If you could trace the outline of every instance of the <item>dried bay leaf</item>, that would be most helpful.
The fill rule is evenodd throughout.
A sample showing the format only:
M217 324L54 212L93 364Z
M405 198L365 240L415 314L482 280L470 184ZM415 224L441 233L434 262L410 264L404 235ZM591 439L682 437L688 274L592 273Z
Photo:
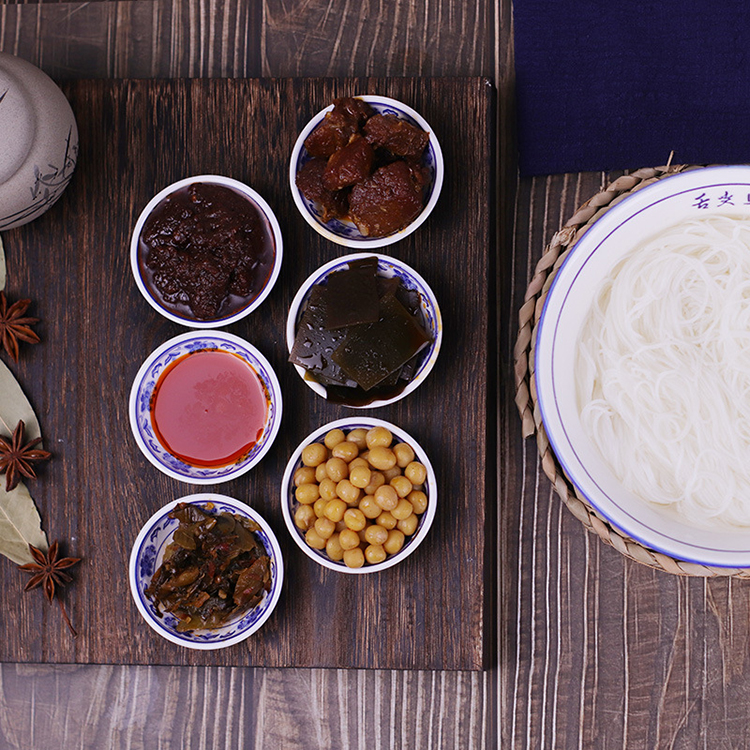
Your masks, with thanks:
M19 565L35 561L28 550L28 543L45 551L48 547L46 536L41 527L41 518L33 499L22 482L11 492L6 492L4 480L0 479L0 553ZM10 436L20 419L25 422L25 440L30 441L42 435L37 417L18 381L6 365L0 361L0 432Z
M4 363L0 360L0 433L10 436L17 425L19 420L23 420L25 424L25 441L32 440L41 436L41 429L35 413L15 376Z
M0 483L0 554L4 555L17 564L26 564L34 561L29 550L29 544L43 550L47 549L48 545L46 535L41 526L41 519L33 499L23 483L19 483L15 489L10 492L5 491L4 484Z

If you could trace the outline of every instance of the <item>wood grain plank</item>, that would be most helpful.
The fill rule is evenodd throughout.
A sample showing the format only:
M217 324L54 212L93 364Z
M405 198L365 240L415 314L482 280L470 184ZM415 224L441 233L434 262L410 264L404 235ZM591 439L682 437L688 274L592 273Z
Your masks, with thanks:
M183 747L264 749L291 748L306 750L389 748L396 750L479 750L486 747L486 672L412 672L280 669L132 667L20 666L3 665L0 671L0 746L10 749L67 747L118 750Z
M493 71L492 47L493 3L436 2L427 0L264 0L262 22L262 63L264 75L307 76L387 75L408 76L492 75Z
M85 78L114 78L251 77L261 75L260 44L260 4L243 0L102 0L95 2L71 2L0 4L0 49L20 56L39 66L57 81Z

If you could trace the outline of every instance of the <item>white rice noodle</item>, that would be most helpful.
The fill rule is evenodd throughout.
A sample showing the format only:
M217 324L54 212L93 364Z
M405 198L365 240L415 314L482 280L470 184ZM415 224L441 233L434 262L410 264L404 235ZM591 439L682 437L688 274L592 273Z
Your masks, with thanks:
M635 249L617 264L599 292L582 327L576 362L578 407L583 427L621 483L642 499L674 508L685 520L701 526L750 526L750 220L712 216L680 223Z

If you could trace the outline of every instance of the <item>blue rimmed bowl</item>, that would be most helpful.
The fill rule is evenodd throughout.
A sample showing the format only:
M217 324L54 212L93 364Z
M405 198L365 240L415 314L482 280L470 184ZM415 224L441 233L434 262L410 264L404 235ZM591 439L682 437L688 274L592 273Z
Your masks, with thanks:
M211 493L199 493L180 498L164 506L148 520L139 533L131 552L129 564L129 579L132 596L140 613L152 629L171 642L191 649L210 650L229 647L247 638L259 629L270 616L280 597L284 575L283 559L277 539L269 525L257 512L237 500L227 496ZM168 517L172 510L181 502L198 505L203 509L213 513L227 512L250 519L261 528L255 532L270 559L271 588L255 607L220 628L214 629L200 629L184 632L177 631L177 619L169 613L160 613L154 603L145 593L154 573L161 564L166 548L179 524L179 520Z
M333 109L333 104L318 112L309 122L300 134L293 149L290 161L289 175L291 192L296 205L304 219L321 235L332 242L357 250L374 249L392 244L406 237L424 223L437 203L444 179L444 160L439 142L432 128L420 114L406 104L391 98L374 95L364 95L355 97L369 103L376 113L393 115L429 133L429 142L421 163L428 170L429 180L425 190L424 206L420 214L406 227L384 237L368 237L362 234L353 222L336 219L323 222L321 207L304 197L297 187L296 182L297 173L311 158L304 146L304 141L323 121L327 113Z
M421 275L407 264L393 257L371 253L356 253L339 258L322 266L307 278L298 291L290 307L286 325L287 349L291 352L295 339L300 318L304 312L313 287L319 284L325 284L327 279L331 274L348 268L350 262L361 259L375 257L378 261L377 275L388 278L399 277L406 289L414 290L419 294L421 313L425 329L432 339L432 344L421 352L418 368L414 377L401 392L391 398L375 400L368 404L346 404L352 408L376 408L393 403L405 397L421 385L434 367L440 351L443 335L443 325L440 309L435 294ZM295 364L294 366L300 376L313 391L324 398L328 398L325 386L310 378L304 368Z
M270 448L278 433L282 415L282 395L278 379L268 360L253 346L238 336L222 331L193 331L174 337L157 348L142 365L135 377L130 396L129 413L131 428L137 444L147 459L161 471L171 477L190 484L215 484L231 480L242 475L258 464ZM159 440L154 429L152 418L151 400L160 377L166 368L184 355L203 350L219 350L237 355L249 365L258 377L265 392L267 403L266 421L260 437L250 451L236 461L222 466L200 467L186 463L171 453Z
M750 526L731 526L708 517L696 523L673 507L658 504L640 496L621 482L582 423L577 393L578 373L576 359L580 335L591 306L610 276L627 255L667 229L692 221L715 216L750 221L750 166L723 166L692 170L659 179L627 195L595 220L570 248L549 289L537 327L534 360L536 395L546 435L563 470L578 492L598 514L627 537L648 548L685 562L736 569L750 567ZM724 430L738 429L733 424L721 425ZM631 308L623 307L623 315L631 315ZM678 448L671 448L676 460ZM746 394L736 394L739 402Z

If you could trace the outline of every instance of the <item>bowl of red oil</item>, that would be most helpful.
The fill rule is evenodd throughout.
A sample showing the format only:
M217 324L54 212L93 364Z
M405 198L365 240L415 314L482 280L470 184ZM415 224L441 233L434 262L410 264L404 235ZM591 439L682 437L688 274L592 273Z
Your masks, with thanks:
M131 427L137 444L148 460L161 471L178 480L193 484L214 484L231 480L247 472L259 462L270 448L278 432L282 414L282 395L277 377L269 362L255 347L239 337L225 332L212 330L185 333L165 342L150 355L137 373L130 394L129 412Z
M356 253L336 259L322 266L303 283L292 302L287 320L286 337L290 361L308 386L329 401L355 408L376 408L393 403L407 396L422 384L434 367L440 351L443 334L442 316L435 294L422 276L404 262L390 256L367 253Z
M219 175L201 175L180 180L166 187L153 197L138 218L131 239L130 252L131 268L139 290L150 305L168 319L191 328L210 328L231 324L251 313L265 300L277 280L282 262L283 244L280 226L269 204L253 189L239 181Z

